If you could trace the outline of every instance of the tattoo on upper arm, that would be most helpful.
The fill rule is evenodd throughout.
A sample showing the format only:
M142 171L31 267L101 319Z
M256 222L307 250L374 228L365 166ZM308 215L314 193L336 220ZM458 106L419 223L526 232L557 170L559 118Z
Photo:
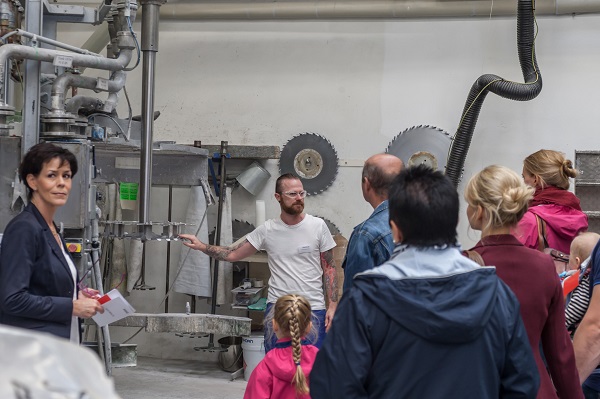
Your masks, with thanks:
M327 250L329 251L323 252L321 254L321 261L323 268L328 267L333 267L335 270L335 266L333 256L333 251L331 250Z
M333 250L329 250L321 253L321 264L324 272L325 284L325 288L330 302L338 302L338 284L337 273L333 256Z
M247 239L245 239L239 243L235 245L229 246L229 247L231 251L232 252L238 249L239 248L241 248L244 244L248 242Z

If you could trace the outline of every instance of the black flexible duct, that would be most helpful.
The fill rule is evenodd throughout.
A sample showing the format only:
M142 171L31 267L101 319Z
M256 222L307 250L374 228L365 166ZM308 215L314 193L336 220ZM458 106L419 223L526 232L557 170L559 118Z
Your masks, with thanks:
M484 100L489 91L508 99L520 101L526 101L534 99L540 92L542 88L542 80L537 64L534 45L535 41L535 0L518 0L517 27L517 40L519 60L525 83L507 81L496 75L488 74L480 76L474 84L471 89L463 111L461 120L452 144L446 170L446 174L457 188L460 181L461 175L476 123Z

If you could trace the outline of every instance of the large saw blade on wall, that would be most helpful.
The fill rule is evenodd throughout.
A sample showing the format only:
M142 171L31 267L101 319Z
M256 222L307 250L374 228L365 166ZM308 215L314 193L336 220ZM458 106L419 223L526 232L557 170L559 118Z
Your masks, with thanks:
M449 134L441 129L428 125L418 125L407 129L396 136L388 145L386 152L394 155L398 157L403 161L405 165L410 166L421 164L425 164L436 170L445 171L452 140Z
M327 189L335 179L338 169L338 161L337 152L329 141L322 136L314 133L303 133L295 136L286 143L281 152L279 166L280 174L291 173L299 177L308 195L315 195Z

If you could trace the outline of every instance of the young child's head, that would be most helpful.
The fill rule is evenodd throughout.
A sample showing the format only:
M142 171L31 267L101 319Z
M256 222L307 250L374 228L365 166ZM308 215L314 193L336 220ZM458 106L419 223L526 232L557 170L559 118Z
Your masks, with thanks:
M298 295L286 295L279 298L274 305L273 324L273 328L278 338L291 337L293 356L293 360L296 366L296 373L293 380L296 390L300 394L307 394L309 390L306 378L300 364L301 358L301 341L302 337L308 334L312 328L310 303L302 296Z
M586 260L591 254L595 246L600 239L600 235L596 233L590 232L585 232L575 237L571 244L570 249L570 255L568 268L571 270L575 270L579 268L582 262Z

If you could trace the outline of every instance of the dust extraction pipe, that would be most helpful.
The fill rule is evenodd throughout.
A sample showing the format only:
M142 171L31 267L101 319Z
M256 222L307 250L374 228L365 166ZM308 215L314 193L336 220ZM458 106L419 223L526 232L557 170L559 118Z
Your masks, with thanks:
M465 0L461 1L415 0L410 1L394 0L294 0L279 1L267 0L241 0L233 2L225 2L221 0L171 0L161 8L160 17L166 20L286 20L373 19L396 19L489 17L492 9L492 16L514 16L516 12L514 0ZM537 0L536 13L540 15L562 15L592 13L600 13L600 0Z
M533 99L539 94L542 88L542 80L535 54L535 29L534 0L519 0L518 5L517 28L517 43L519 60L525 83L518 83L505 80L499 76L490 74L482 75L473 85L471 89L463 111L461 120L453 141L446 169L446 174L458 188L465 160L471 141L476 123L484 100L489 91L511 100L526 101Z

